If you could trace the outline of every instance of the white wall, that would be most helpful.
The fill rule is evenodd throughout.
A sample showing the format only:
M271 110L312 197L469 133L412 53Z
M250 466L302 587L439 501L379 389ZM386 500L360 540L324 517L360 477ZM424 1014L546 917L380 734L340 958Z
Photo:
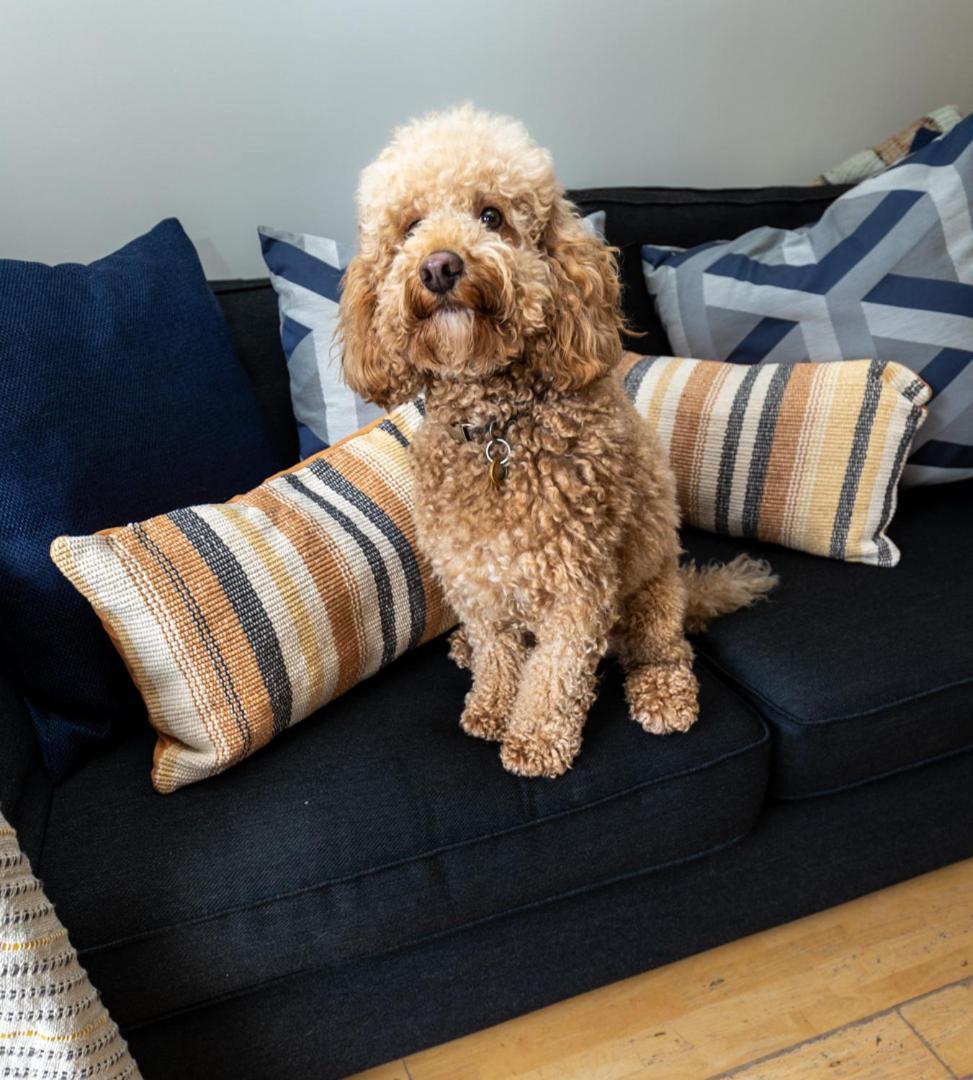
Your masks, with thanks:
M973 110L973 2L967 0L598 0L493 0L489 3L434 0L0 0L0 257L89 262L169 215L179 216L201 251L209 277L262 275L255 226L264 223L352 240L355 175L383 144L391 127L414 114L463 99L518 115L555 154L562 180L570 186L620 184L729 185L804 182L848 154L881 139L929 109L949 102Z

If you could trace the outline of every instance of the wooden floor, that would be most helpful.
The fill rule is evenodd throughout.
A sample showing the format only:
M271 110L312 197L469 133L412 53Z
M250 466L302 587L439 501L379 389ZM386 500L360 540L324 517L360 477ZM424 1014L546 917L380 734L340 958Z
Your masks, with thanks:
M730 1076L738 1080L932 1080L973 1077L973 859L827 911L595 991L358 1075L357 1080L510 1080L694 1080Z

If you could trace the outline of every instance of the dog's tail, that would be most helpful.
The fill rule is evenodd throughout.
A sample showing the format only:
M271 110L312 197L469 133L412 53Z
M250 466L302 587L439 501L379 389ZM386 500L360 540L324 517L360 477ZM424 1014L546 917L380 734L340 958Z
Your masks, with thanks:
M701 567L691 563L680 568L687 591L686 630L690 632L702 631L713 618L750 606L762 598L776 586L779 580L766 561L754 559L742 553L728 563L710 563Z

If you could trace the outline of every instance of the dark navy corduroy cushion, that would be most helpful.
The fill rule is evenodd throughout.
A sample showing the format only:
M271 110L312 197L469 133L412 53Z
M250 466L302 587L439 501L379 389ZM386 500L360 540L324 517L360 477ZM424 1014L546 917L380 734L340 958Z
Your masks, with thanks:
M701 720L688 735L649 736L628 718L618 671L608 664L576 767L557 781L517 779L500 768L497 746L467 737L457 726L469 677L451 665L443 638L408 654L226 773L162 798L148 784L151 738L135 736L55 789L39 873L89 972L123 1024L143 1021L298 971L345 963L635 872L676 864L732 842L750 829L763 802L768 766L767 728L753 710L713 676L702 673ZM92 873L91 852L98 852L97 873Z
M124 722L139 718L140 702L117 654L89 606L53 565L48 554L51 541L61 533L85 533L139 519L194 502L222 500L259 483L282 465L246 374L237 361L217 302L206 284L196 252L178 221L170 218L115 253L88 266L69 264L54 266L0 259L0 656L29 704L46 766L54 778L65 775Z
M725 559L744 549L768 559L782 579L770 602L716 621L697 643L700 654L754 703L771 725L774 750L771 791L789 799L823 794L933 760L973 745L973 576L969 569L973 516L973 481L903 494L889 533L903 552L899 566L889 569L841 563L776 547L686 531L685 544L697 559Z

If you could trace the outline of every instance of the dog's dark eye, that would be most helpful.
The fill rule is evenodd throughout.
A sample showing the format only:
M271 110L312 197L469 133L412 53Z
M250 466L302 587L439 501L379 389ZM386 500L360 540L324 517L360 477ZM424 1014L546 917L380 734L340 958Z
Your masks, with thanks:
M493 207L487 207L481 211L480 218L481 223L487 228L494 231L500 228L503 224L503 217L500 211Z
M405 232L406 237L410 236L414 231L421 223L421 219L414 219L408 226Z

